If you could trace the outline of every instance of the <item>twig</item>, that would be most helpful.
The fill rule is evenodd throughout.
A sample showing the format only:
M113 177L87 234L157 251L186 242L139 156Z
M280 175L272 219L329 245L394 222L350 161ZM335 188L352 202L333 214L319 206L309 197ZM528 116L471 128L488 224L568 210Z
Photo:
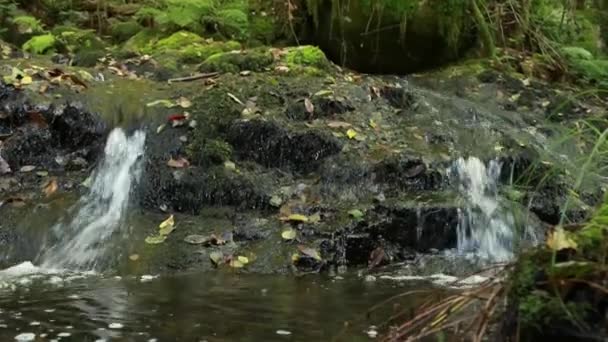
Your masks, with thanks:
M214 72L210 73L202 73L184 77L174 78L168 80L168 83L180 82L184 82L195 81L195 80L211 78L215 77L219 75L219 72Z

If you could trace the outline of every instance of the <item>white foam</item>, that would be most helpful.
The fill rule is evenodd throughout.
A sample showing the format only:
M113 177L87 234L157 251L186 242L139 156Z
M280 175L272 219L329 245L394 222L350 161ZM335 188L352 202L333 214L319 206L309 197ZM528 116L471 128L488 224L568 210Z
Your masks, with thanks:
M122 129L116 128L109 134L104 151L104 158L100 166L93 175L90 193L82 198L73 209L72 217L68 224L59 223L53 227L58 243L48 248L41 257L43 267L92 270L99 266L99 262L112 235L125 226L123 222L128 205L132 187L140 178L142 171L140 160L143 154L145 145L145 132L137 131L131 136L127 136Z

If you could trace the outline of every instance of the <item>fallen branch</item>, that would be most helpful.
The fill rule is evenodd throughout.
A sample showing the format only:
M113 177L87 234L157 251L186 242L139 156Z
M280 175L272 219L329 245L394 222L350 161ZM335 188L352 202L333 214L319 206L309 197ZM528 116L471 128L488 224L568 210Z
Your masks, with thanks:
M190 76L183 77L177 78L173 78L168 80L168 83L179 82L184 82L195 81L195 80L211 78L215 77L219 75L219 72L213 72L211 73L205 73L197 74Z

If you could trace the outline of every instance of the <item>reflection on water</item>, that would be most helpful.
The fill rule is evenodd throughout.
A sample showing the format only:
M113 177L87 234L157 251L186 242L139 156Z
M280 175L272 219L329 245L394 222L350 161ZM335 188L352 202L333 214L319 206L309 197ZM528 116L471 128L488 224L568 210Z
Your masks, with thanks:
M336 280L317 277L299 278L284 276L267 276L239 275L229 272L218 271L216 275L202 274L186 274L143 281L139 278L118 278L93 275L50 275L13 278L13 289L0 290L0 341L12 341L18 334L35 333L39 341L50 341L58 338L62 341L176 341L329 341L336 337L340 341L366 341L370 339L366 333L370 326L380 324L388 312L369 318L364 317L366 310L376 303L406 289L391 282L367 282L355 277ZM277 334L278 330L290 331L290 335Z

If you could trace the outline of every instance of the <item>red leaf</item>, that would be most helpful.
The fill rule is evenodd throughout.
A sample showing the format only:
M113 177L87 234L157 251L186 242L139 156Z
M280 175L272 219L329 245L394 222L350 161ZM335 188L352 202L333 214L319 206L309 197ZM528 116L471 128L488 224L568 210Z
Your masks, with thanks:
M168 120L169 122L181 120L184 120L188 117L184 116L186 115L180 114L169 115Z

